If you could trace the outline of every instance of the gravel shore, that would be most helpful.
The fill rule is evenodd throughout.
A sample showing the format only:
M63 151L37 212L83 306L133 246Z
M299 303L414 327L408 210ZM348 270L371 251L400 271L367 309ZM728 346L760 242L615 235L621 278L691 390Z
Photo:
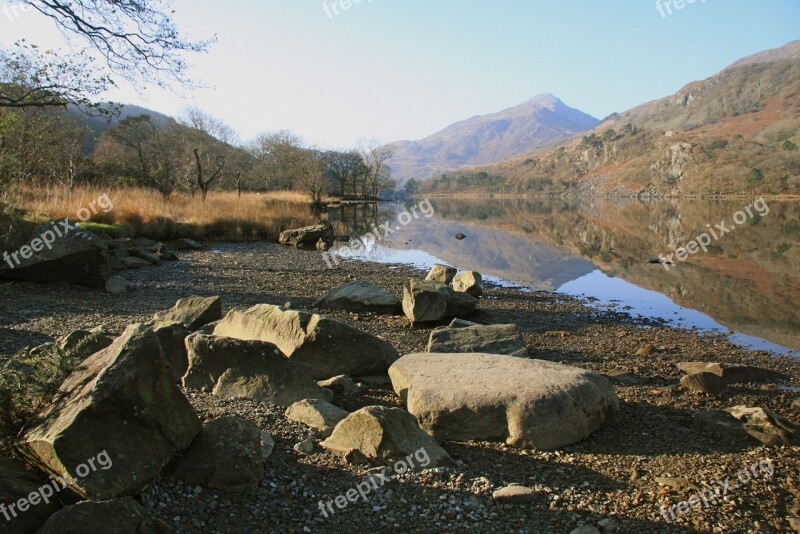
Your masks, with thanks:
M584 524L607 532L616 525L616 532L791 532L787 517L800 515L800 447L764 447L755 442L729 442L694 432L691 415L698 410L742 405L766 407L794 420L800 419L796 404L800 375L797 359L735 347L722 336L708 336L590 307L589 303L563 295L489 285L474 321L485 323L516 323L523 333L531 357L575 365L612 376L621 404L621 419L575 445L553 452L511 449L499 443L442 443L458 466L394 476L366 498L325 517L318 505L358 485L366 471L319 447L307 456L292 450L295 444L314 434L283 417L284 408L241 400L229 401L191 390L186 393L203 420L236 414L267 430L277 442L259 489L246 494L223 494L164 478L149 484L138 499L176 532L374 532L380 529L396 532L570 532ZM314 301L327 291L355 278L375 283L402 297L402 282L425 275L412 267L348 260L329 270L319 253L262 244L211 244L206 250L179 253L180 261L122 273L137 289L124 295L109 295L93 289L15 283L3 284L0 294L0 358L80 329L104 325L117 333L130 323L145 321L186 295L221 295L225 310L267 302L310 311ZM684 391L677 386L682 374L674 364L683 361L745 363L774 369L787 378L781 383L731 385L725 396L715 398ZM710 505L667 520L659 510L688 499L697 489L677 491L658 484L656 477L685 478L699 488L763 461L772 462L774 475L754 477ZM411 328L405 318L325 311L329 315L391 341L401 354L424 351L431 326ZM366 391L336 403L349 411L373 404L401 406L389 383L369 385ZM497 506L491 492L509 484L527 485L537 492L532 504ZM651 354L637 356L637 350L652 344Z

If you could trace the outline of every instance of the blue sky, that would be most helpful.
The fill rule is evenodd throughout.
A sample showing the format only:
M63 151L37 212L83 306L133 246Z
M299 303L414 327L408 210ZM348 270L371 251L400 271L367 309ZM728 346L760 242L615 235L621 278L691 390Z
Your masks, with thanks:
M342 7L348 0L327 0L327 15L321 0L178 0L173 3L180 29L195 39L217 34L219 41L207 55L191 57L192 75L211 88L177 94L149 89L137 91L126 85L108 96L118 101L137 103L175 116L192 103L230 122L244 141L259 132L291 128L311 144L326 147L353 146L359 138L375 137L385 141L422 138L458 120L510 107L548 91L571 105L599 118L672 93L690 81L705 78L744 56L800 38L800 0L697 0L676 10L674 0L662 16L654 0L368 0ZM0 43L6 46L21 36L50 48L59 45L60 36L50 23L33 12L19 12L19 16L2 11L6 0L0 0Z

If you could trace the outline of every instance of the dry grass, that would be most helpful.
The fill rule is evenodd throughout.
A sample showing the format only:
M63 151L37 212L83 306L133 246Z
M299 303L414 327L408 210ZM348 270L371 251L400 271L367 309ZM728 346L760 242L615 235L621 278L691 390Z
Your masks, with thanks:
M276 240L281 230L311 224L316 221L305 198L299 193L288 191L261 194L244 192L240 199L235 192L211 192L204 203L199 196L176 195L164 200L156 191L138 188L77 187L71 194L63 188L39 189L26 189L21 196L21 207L25 209L29 218L44 219L63 217L78 219L79 211L94 204L96 213L91 213L90 222L114 226L107 230L112 234L141 236L163 241L183 237L204 240L246 241L253 240ZM106 194L108 201L100 201ZM114 208L106 211L110 204Z

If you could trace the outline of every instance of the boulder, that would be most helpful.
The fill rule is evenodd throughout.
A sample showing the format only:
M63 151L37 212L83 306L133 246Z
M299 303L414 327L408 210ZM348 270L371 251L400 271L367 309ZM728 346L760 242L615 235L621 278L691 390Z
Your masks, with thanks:
M157 323L152 326L152 330L157 334L163 353L169 365L176 382L180 381L188 369L188 356L185 344L185 339L192 333L181 322L170 322L168 323Z
M173 251L166 247L162 245L156 249L156 254L161 261L178 261L179 259L177 255Z
M498 505L509 504L529 504L535 499L536 493L533 489L525 486L517 485L509 485L493 492L493 499Z
M707 394L714 396L720 396L727 390L724 380L718 375L708 372L698 372L693 374L685 375L680 382L681 386L691 391Z
M318 381L317 383L320 387L331 390L336 396L348 396L352 394L356 391L356 387L354 381L349 377L345 375L340 375L323 381Z
M276 346L268 342L244 340L198 334L193 334L186 339L189 363L189 368L183 379L183 387L210 391L215 395L226 398L246 398L254 401L286 406L307 398L330 400L331 393L321 388L290 360L286 358Z
M117 499L98 502L86 501L65 507L51 516L37 534L72 534L95 533L120 534L168 534L172 531L167 524L151 516L147 510L131 497L125 497Z
M404 285L403 310L407 318L413 323L438 321L458 316L465 316L473 314L479 300L466 293L458 293L442 282L428 281L408 280Z
M475 326L479 324L475 322L465 320L463 319L455 318L447 325L451 328L463 328L471 326Z
M322 436L327 437L331 435L335 426L349 415L348 412L329 403L318 399L304 399L293 404L286 410L285 415L288 419L301 423L311 428L318 430Z
M130 256L136 258L140 259L146 262L151 265L160 265L161 259L158 254L150 250L142 248L134 248L129 251Z
M0 456L0 504L7 506L3 510L6 515L0 514L0 525L4 532L25 534L37 532L47 519L51 515L61 507L59 497L50 485L40 493L40 489L50 482L35 472L27 470L22 462Z
M106 282L105 289L107 293L115 295L120 294L126 293L128 290L128 283L125 279L120 276L111 276Z
M477 353L463 354L422 353L406 355L393 364L389 371L393 386L422 427L437 440L458 441L481 440L504 440L508 445L550 450L583 440L607 422L616 418L619 412L619 402L610 381L600 375L590 371L553 362L508 356Z
M341 310L352 312L372 312L380 314L397 314L402 312L402 303L397 297L380 287L365 281L352 281L333 290L313 304L316 307Z
M77 330L72 332L60 340L58 344L59 350L65 354L77 359L82 360L97 352L101 351L109 346L113 343L113 339L101 331L95 331Z
M207 423L188 449L177 462L171 474L175 478L179 479L190 485L202 485L214 490L233 491L250 488L256 489L264 475L264 453L262 447L262 432L256 425L238 416L226 416Z
M9 256L4 256L4 261L0 262L0 279L20 280L41 283L61 283L85 285L91 287L104 288L107 280L111 276L110 257L108 248L102 240L91 232L80 228L77 224L63 218L38 227L30 240L17 251L9 251Z
M152 265L146 261L139 258L133 257L127 257L120 260L123 265L126 269L136 269Z
M200 430L200 421L186 398L176 384L168 362L164 356L156 333L144 325L132 325L109 347L89 357L61 386L50 408L29 422L18 440L17 449L29 463L53 475L74 478L71 489L85 498L103 500L136 493L146 484L158 476L164 466L179 452L185 449ZM98 469L85 473L85 462L105 453L114 464L110 468Z
M451 266L442 264L434 264L425 279L427 281L435 281L447 284L451 283L456 275L457 269Z
M261 304L244 311L230 311L214 331L215 335L247 340L258 340L273 343L296 365L314 379L321 380L339 375L362 376L385 374L388 368L398 357L397 350L388 342L341 322L320 315L299 311L288 310L277 306Z
M333 234L332 225L325 223L321 223L315 225L296 229L292 229L281 232L279 239L279 244L295 246L299 248L314 248L320 239L327 240L332 239Z
M414 470L453 464L452 458L432 438L421 429L416 419L404 409L380 406L368 406L351 414L337 425L330 437L321 443L323 447L343 455L356 451L373 463L387 465L392 462L405 459L418 453L422 458Z
M724 384L759 382L768 382L781 377L780 373L764 368L747 365L734 364L711 362L681 362L676 365L680 370L688 374L700 373L702 372L711 373L721 378Z
M219 296L207 297L191 296L180 300L169 310L157 313L153 316L156 321L170 322L175 321L182 323L191 331L195 331L209 323L222 319L222 304Z
M696 431L737 439L751 437L768 446L781 445L800 445L800 427L791 421L767 409L756 407L737 406L723 410L712 410L696 412L693 416L693 423Z
M426 352L437 353L478 353L501 354L523 357L528 355L526 344L516 324L503 324L501 325L479 325L456 328L448 327L436 328L431 332Z
M453 280L452 285L455 292L465 292L475 297L481 297L484 292L484 287L482 275L480 273L473 271L468 271L456 275Z

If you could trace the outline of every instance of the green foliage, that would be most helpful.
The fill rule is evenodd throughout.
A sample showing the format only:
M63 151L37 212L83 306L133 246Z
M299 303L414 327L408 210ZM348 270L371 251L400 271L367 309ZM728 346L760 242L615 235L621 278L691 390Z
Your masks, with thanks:
M798 151L798 146L793 142L789 139L786 139L782 145L783 150L790 151Z

